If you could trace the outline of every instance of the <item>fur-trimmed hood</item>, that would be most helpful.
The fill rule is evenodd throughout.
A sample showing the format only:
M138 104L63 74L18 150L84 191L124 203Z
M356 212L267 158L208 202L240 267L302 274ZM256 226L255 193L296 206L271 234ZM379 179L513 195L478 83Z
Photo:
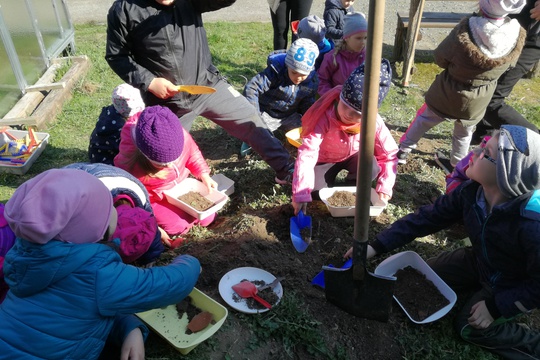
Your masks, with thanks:
M491 58L483 52L479 46L475 43L471 37L471 29L469 25L469 21L472 17L468 17L461 20L461 21L456 27L457 40L463 47L465 54L472 61L474 66L483 69L490 69L499 67L507 63L515 63L519 57L525 41L526 36L526 32L523 28L519 27L519 35L512 50L507 55L496 58ZM507 19L510 20L500 27L500 31L502 34L505 30L503 27L511 25L511 19ZM507 42L511 40L511 38L506 37Z

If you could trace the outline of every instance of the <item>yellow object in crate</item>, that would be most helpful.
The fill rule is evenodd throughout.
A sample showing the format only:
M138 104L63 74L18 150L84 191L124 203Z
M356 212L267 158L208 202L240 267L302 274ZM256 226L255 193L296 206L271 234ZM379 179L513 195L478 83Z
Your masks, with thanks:
M228 312L226 308L199 290L195 288L188 296L191 297L191 304L203 311L210 312L213 316L213 322L204 329L195 333L185 334L189 320L185 312L180 320L175 304L163 308L155 309L135 314L155 332L166 340L183 355L186 355L198 345L214 334L223 324L228 314Z
M301 134L302 130L302 126L291 130L286 133L286 137L289 143L297 148L301 146L302 142Z

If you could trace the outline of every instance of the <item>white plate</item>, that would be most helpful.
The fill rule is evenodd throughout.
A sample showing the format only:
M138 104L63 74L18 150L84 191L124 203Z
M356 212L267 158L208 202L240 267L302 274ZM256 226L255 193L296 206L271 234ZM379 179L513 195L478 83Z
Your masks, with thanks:
M270 309L250 309L247 305L246 299L241 299L235 302L235 298L240 296L236 295L234 298L235 291L231 288L245 279L249 281L259 281L261 280L268 284L276 279L276 277L267 271L258 268L250 267L242 267L231 270L222 277L219 283L219 292L224 301L233 308L241 312L251 314L262 313L267 311ZM273 288L274 292L278 297L277 306L283 295L283 288L280 282Z

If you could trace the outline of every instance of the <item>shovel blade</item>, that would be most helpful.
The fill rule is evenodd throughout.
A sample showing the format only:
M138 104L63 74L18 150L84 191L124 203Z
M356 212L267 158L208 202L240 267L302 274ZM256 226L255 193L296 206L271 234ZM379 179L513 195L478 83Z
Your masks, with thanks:
M387 322L390 314L396 278L376 275L369 273L364 268L364 275L362 280L355 280L353 276L353 268L360 265L353 265L353 267L344 270L334 268L324 267L325 289L325 295L327 300L347 312L358 317L375 320L383 322Z
M312 220L311 216L305 216L301 210L298 215L290 219L290 235L292 243L297 252L301 253L305 252L311 241ZM302 236L302 232L309 233L309 238L305 238ZM304 230L307 229L307 231Z

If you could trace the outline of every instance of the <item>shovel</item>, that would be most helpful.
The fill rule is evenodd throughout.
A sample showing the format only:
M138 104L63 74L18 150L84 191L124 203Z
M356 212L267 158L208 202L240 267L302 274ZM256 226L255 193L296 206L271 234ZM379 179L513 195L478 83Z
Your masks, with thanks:
M312 229L312 220L311 216L304 215L302 210L300 210L297 216L292 217L290 220L290 234L291 240L297 252L302 253L306 250L308 246L311 241ZM302 236L303 232L306 235Z
M178 85L176 89L180 92L186 92L193 95L200 94L210 94L216 92L216 89L211 87L206 86L194 85Z
M380 77L380 69L382 49L382 40L385 0L370 0L368 18L368 36L366 48L365 75L363 98L359 153L359 163L358 167L353 245L353 257L352 268L346 269L327 267L323 267L325 284L325 294L327 300L349 313L359 317L387 322L391 308L394 288L396 279L392 277L379 276L369 273L366 268L366 263L369 220L371 179L376 121L378 110L378 97Z
M257 295L258 290L256 286L252 283L248 281L244 281L232 286L232 288L240 297L245 298L252 298L270 310L272 307L269 303Z

